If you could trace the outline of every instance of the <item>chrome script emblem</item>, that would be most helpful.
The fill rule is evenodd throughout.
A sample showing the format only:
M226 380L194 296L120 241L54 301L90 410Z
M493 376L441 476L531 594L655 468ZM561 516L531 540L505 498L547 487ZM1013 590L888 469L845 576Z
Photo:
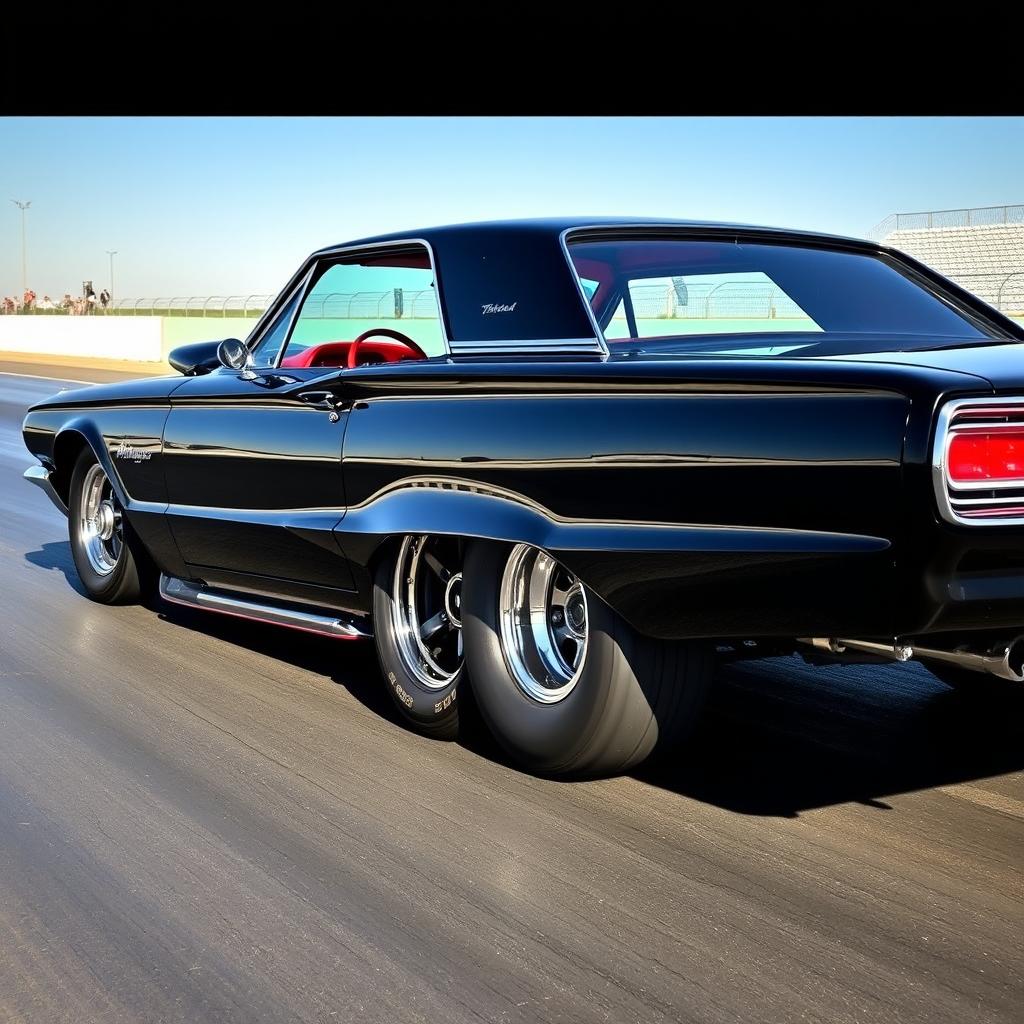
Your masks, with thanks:
M509 313L514 311L518 303L517 300L509 304L493 303L482 304L482 314L485 315L496 313Z
M127 460L138 463L138 462L150 460L152 455L151 451L129 444L126 438L122 440L114 453L116 458Z

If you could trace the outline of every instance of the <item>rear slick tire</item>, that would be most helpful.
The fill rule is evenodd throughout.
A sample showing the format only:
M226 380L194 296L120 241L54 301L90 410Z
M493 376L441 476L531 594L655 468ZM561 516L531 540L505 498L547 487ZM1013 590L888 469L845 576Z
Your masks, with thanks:
M592 777L618 774L631 769L654 754L663 755L685 741L696 724L712 676L713 655L709 646L695 642L663 642L640 636L600 598L544 552L528 546L478 541L469 544L464 562L463 619L467 664L473 680L474 699L494 737L515 761L531 772L558 777ZM545 616L557 625L546 641L537 612L546 598ZM572 619L576 627L565 643L560 630Z

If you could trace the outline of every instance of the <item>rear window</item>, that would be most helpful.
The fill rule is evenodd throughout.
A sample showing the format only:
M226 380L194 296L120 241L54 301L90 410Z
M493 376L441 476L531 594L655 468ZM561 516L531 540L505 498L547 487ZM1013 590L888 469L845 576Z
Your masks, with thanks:
M866 254L807 247L735 241L676 240L664 239L587 241L569 244L569 252L599 326L608 342L693 335L803 334L820 336L827 333L913 335L937 338L975 339L987 337L973 321L885 260Z

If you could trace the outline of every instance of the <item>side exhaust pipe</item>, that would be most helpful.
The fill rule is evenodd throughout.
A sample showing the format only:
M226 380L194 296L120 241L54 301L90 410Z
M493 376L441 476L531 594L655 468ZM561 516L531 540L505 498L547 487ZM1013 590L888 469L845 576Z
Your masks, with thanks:
M999 678L1016 682L1024 682L1024 637L1018 637L1008 642L999 645L988 653L978 653L959 649L951 651L930 648L914 647L914 655L919 658L941 661L967 669L993 675Z
M910 658L940 661L965 669L991 675L1013 682L1024 682L1024 635L998 645L987 652L970 651L964 648L949 650L923 647L901 642L897 639L890 643L848 639L820 638L798 638L798 642L806 644L826 653L838 655L851 651L879 656L898 662L907 662Z

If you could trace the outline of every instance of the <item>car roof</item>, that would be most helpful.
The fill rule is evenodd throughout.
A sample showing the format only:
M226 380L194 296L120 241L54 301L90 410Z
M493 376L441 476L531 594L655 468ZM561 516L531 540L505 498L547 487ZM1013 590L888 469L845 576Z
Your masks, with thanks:
M471 235L475 233L492 236L497 233L548 235L556 240L564 231L591 228L676 228L727 233L734 231L802 240L817 240L827 242L863 245L876 245L863 239L813 231L727 222L665 218L640 217L580 216L501 220L452 224L394 232L347 241L325 247L317 252L327 252L334 249L376 244L402 240L421 239L431 243L450 237Z

